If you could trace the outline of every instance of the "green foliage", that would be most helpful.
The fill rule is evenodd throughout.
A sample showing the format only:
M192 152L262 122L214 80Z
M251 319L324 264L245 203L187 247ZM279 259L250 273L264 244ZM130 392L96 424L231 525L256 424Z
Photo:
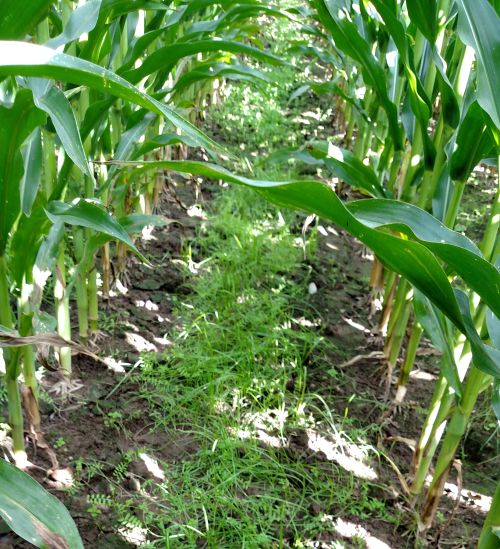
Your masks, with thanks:
M2 485L2 490L0 496L0 515L12 530L20 536L39 548L61 546L73 547L77 549L84 547L75 525L64 505L56 498L46 491L34 480L28 475L2 459L0 463L0 477Z

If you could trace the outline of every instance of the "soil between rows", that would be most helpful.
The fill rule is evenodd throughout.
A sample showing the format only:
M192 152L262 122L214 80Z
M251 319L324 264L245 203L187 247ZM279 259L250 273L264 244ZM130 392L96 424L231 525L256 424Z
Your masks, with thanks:
M104 508L97 521L88 512L88 497L106 490L107 475L111 477L123 454L138 447L149 447L163 462L176 463L192 457L198 450L196 439L190 434L189 425L174 425L152 431L153 421L146 412L148 406L134 381L123 381L124 370L119 373L87 356L77 355L74 361L74 376L81 384L69 400L43 404L43 431L48 442L56 447L59 439L65 444L55 450L61 467L55 472L43 449L29 445L29 458L36 465L28 472L65 503L76 522L86 547L103 549L134 547L118 535L114 519ZM307 390L320 394L334 414L364 428L377 423L387 406L383 398L383 361L365 357L331 377L325 369L325 362L335 368L357 355L368 355L383 348L374 328L378 319L373 315L368 326L366 313L370 306L368 282L372 262L365 249L348 235L321 222L315 258L305 260L303 271L293 275L300 280L308 269L318 292L310 296L310 306L317 311L321 321L318 329L334 349L329 356L310 354L308 367ZM179 200L189 207L194 205L195 195L189 186L179 186L175 200L170 196L164 197L161 214L180 222L155 230L155 240L141 242L142 251L156 260L154 270L143 266L131 256L127 275L128 292L100 305L107 320L95 342L97 355L114 357L119 370L122 362L129 371L139 357L138 349L149 352L168 350L169 342L165 335L178 321L173 315L173 296L189 299L188 274L174 262L181 258L185 243L194 239L200 219L189 215L179 204ZM463 450L470 460L464 467L464 495L457 507L452 499L445 498L440 510L444 518L442 525L428 533L426 547L474 547L484 516L469 489L491 495L494 488L485 478L495 479L497 461L479 464L481 457L475 450L484 444L488 434L476 429L468 436ZM437 359L425 342L416 365L429 381L411 378L404 408L379 429L373 430L372 444L387 454L404 475L412 451L403 440L417 438L433 388L432 378L438 374ZM385 458L381 456L377 471L385 490L372 490L372 496L382 499L395 511L411 510L394 470ZM412 535L403 524L398 530L382 520L366 518L361 526L391 547L413 547ZM73 494L64 487L68 471L73 475L79 457L86 462L94 460L102 464L100 475L94 476ZM327 459L324 454L312 452L300 432L290 437L288 452L293 458L316 464ZM152 476L138 460L132 463L123 484L124 493L138 491L136 478L146 479ZM0 537L0 548L32 547L8 532ZM120 410L124 418L118 429L105 424L107 410ZM331 535L324 534L317 547L329 547L334 540L348 541L332 531ZM44 383L47 390L58 379L49 375ZM205 192L203 200L211 201L212 192ZM85 478L85 463L77 474ZM319 508L312 511L318 514L327 510Z

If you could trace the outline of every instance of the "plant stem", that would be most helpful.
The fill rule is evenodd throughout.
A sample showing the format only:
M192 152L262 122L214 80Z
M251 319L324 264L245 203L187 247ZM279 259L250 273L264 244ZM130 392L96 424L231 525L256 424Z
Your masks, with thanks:
M500 483L498 483L491 505L490 509L483 526L478 545L478 549L498 549L500 546L500 538L493 532L492 528L500 529Z
M401 404L406 393L406 387L409 377L409 375L413 367L416 356L423 333L422 327L415 321L415 324L413 325L406 351L405 361L400 371L395 401L397 405Z
M449 423L440 453L437 460L433 478L423 508L421 515L421 519L424 527L429 528L432 524L440 498L443 492L445 483L447 479L453 463L459 444L464 433L469 419L480 392L483 389L488 376L473 366L464 388L464 392L460 403L455 410Z
M79 337L81 342L84 343L88 340L88 299L87 282L85 274L79 268L76 274L76 278L75 282L77 298L78 319L79 327ZM78 262L82 261L84 250L84 231L81 229L75 229L74 236L75 254Z
M480 247L483 254L486 259L491 261L500 226L500 155L498 159L499 174L497 180L497 190L492 205L488 221Z
M33 315L30 309L30 304L29 299L34 287L25 280L23 281L19 308L21 317L19 334L23 337L33 335ZM22 347L24 384L30 389L36 400L38 397L38 384L36 378L35 356L32 344Z
M60 336L67 340L71 340L71 328L69 304L69 297L66 286L65 249L64 241L61 242L56 265L56 273L54 293L56 304L57 329ZM72 371L71 347L61 347L59 350L59 362L64 375L70 378Z
M27 460L24 441L24 422L19 387L17 380L17 375L19 364L19 349L14 349L10 354L8 359L6 369L7 374L5 379L8 399L9 424L11 428L13 447L13 452L16 465L23 468Z
M448 388L448 383L442 374L441 374L435 387L432 399L429 405L426 419L422 428L421 435L414 452L410 469L410 476L413 480L411 486L411 492L415 495L419 495L423 488L428 471L436 449L446 426L445 421L448 414L448 407L442 405L442 401Z

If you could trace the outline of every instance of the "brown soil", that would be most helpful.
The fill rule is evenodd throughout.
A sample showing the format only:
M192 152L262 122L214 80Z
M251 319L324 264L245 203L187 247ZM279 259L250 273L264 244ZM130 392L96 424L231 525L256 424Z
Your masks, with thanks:
M54 446L62 438L65 444L56 450L61 470L49 472L51 465L43 450L30 446L29 457L36 466L29 472L67 505L78 526L86 547L100 549L133 547L116 534L116 526L104 510L97 520L88 513L88 495L106 492L109 480L116 472L116 467L131 448L149 447L165 462L176 462L196 452L197 447L187 428L177 425L152 432L152 419L142 412L150 405L132 381L117 387L124 376L88 357L79 355L74 359L74 377L83 384L66 404L43 405L43 429L47 440ZM316 258L310 265L318 292L311 297L311 305L321 314L323 335L334 345L330 356L312 355L308 367L309 389L323 396L329 407L341 417L347 415L355 424L364 427L377 422L386 408L380 383L382 362L366 357L333 378L325 372L325 364L338 365L357 355L364 355L381 350L381 339L374 334L375 316L368 320L368 281L371 265L362 247L345 234L325 226L326 236L320 236ZM132 256L129 261L127 293L101 305L105 313L104 331L96 342L98 355L105 356L120 350L115 358L125 363L128 372L139 356L136 345L146 346L150 350L162 351L169 345L163 336L176 321L172 314L172 296L189 293L183 272L172 260L180 259L183 240L193 236L196 218L189 217L174 199L166 197L162 205L163 214L180 222L155 231L155 240L143 242L143 250L156 266L152 269L143 266ZM373 429L373 445L379 445L404 475L412 455L408 445L391 437L417 438L424 411L432 393L433 382L411 379L403 409L380 429ZM426 547L474 547L484 516L478 509L473 499L462 500L453 514L453 501L446 498L440 510L444 517L442 526L429 532ZM378 470L383 488L373 488L370 495L385 500L395 513L402 509L411 512L411 506L405 497L397 476L385 458L381 456ZM415 541L404 525L399 529L381 520L368 520L362 526L391 547L412 547ZM470 477L470 464L464 464L464 489L472 488L492 494L498 461L473 466L489 483ZM66 467L80 479L86 479L85 465L78 466L78 458L84 458L84 464L96 459L101 464L99 472L72 494L63 489L63 472ZM139 462L133 462L120 485L122 496L138 490L142 481L150 475ZM317 463L326 458L319 453L312 454L301 434L290 437L290 452L294 457ZM487 435L477 430L470 434L464 450L471 460L481 460L480 449ZM437 372L436 358L424 352L429 348L424 344L417 366L423 372L434 376ZM0 537L0 549L32 547L9 533ZM123 418L116 427L105 424L107 410L123 410ZM193 203L193 194L189 187L178 187L179 198L189 205ZM345 539L333 534L324 536L319 547L330 547L332 541ZM47 378L47 390L56 379ZM336 511L317 508L313 513Z

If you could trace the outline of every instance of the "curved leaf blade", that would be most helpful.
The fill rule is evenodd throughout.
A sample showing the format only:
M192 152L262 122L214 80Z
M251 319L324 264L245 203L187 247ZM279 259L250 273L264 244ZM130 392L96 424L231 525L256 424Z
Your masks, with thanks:
M222 167L209 163L190 161L159 161L141 163L135 172L142 172L154 169L165 169L197 175L252 187L270 201L282 206L314 213L342 227L374 251L389 268L402 275L425 294L432 302L446 314L459 329L465 329L461 313L451 286L445 273L433 254L422 243L404 240L380 230L374 229L361 222L345 207L332 189L322 183L315 181L296 181L282 182L259 180L254 180L234 174Z
M86 156L76 120L72 107L63 92L49 81L43 79L29 78L27 82L28 87L32 90L34 102L39 109L47 113L51 119L57 134L67 154L79 169L88 177L93 178Z
M462 41L467 45L473 48L476 53L478 64L478 73L477 77L478 83L478 101L482 108L489 114L496 126L500 129L500 34L500 18L495 10L487 0L455 0L459 10L458 27L458 32Z
M20 5L18 1L14 0L3 0L0 3L0 39L21 39L32 30L48 11L54 0L32 0L22 4L22 9L20 9Z
M62 503L28 475L4 460L0 458L0 480L2 487L0 494L0 515L13 531L24 539L41 548L50 547L57 547L63 549L83 549L83 544L74 522L69 513Z
M61 53L56 52L50 48L28 43L13 41L0 41L0 75L7 75L28 76L54 79L90 87L134 103L158 114L164 117L194 140L199 145L213 152L224 152L219 145L169 107L137 89L134 85L111 71L85 60Z
M124 243L138 255L144 262L149 263L147 259L139 252L123 227L102 207L95 203L82 199L78 199L72 205L61 202L55 201L50 202L45 210L48 218L54 223L61 221L71 225L75 225L91 229L109 236Z

